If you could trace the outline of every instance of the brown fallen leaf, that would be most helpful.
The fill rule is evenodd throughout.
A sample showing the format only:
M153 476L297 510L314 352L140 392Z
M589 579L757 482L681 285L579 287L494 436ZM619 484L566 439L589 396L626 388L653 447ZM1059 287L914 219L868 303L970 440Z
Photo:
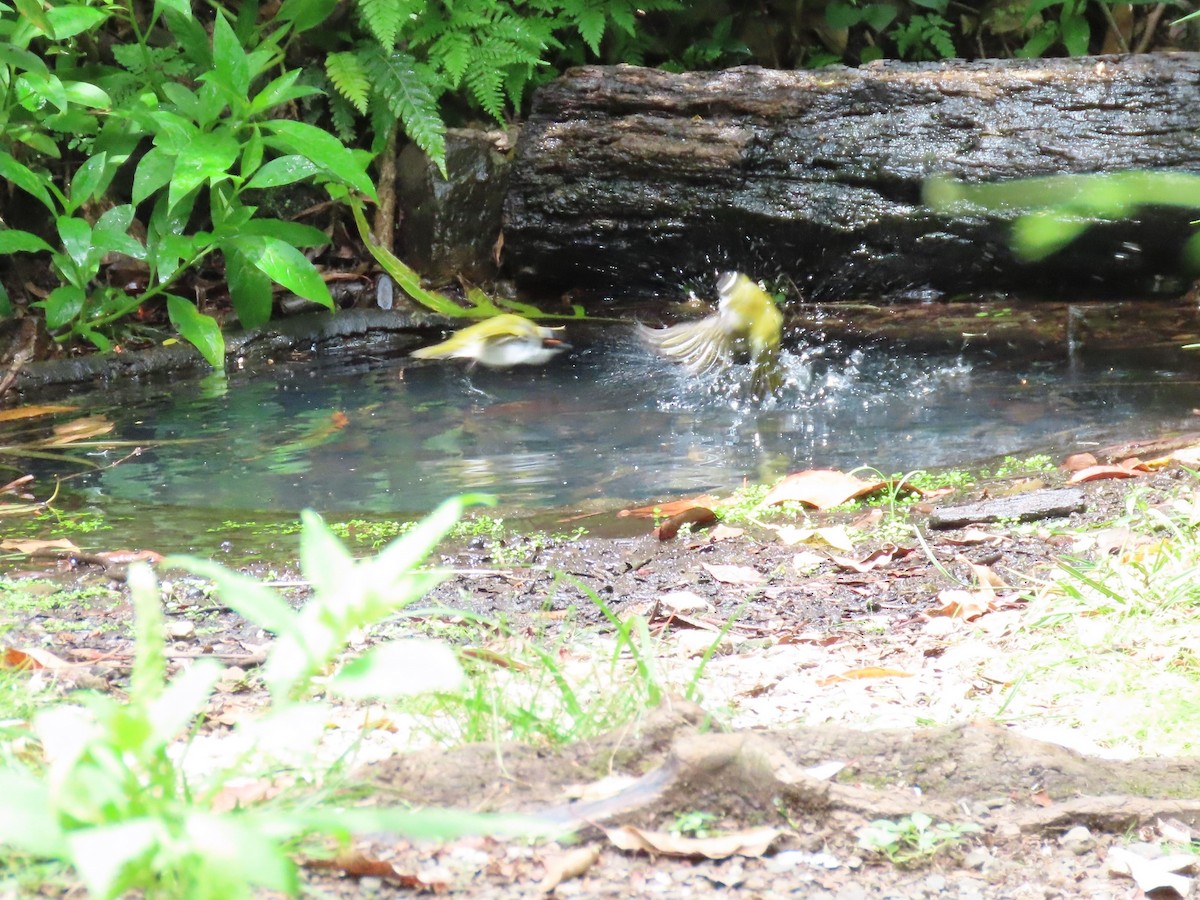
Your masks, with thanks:
M1077 484L1096 480L1135 477L1136 473L1117 465L1095 465L1075 472L1068 480L1068 484Z
M599 845L588 845L564 852L545 862L545 874L536 887L545 894L554 891L562 882L579 877L584 874L599 860L600 850Z
M702 527L712 524L717 521L717 516L710 508L702 506L691 506L669 517L656 528L653 533L661 541L673 539L685 524L689 524L695 527Z
M36 442L34 446L45 447L58 447L104 435L112 431L114 427L114 423L101 415L81 417L67 422L54 425L52 429L53 437L45 440Z
M28 648L4 647L0 650L0 667L9 669L26 670L48 669L53 670L70 668L72 664L41 648Z
M357 850L349 850L332 859L305 858L300 861L305 868L317 870L334 871L355 878L370 877L379 878L402 887L422 891L438 893L448 890L449 882L439 878L435 879L426 876L398 871L392 863L366 854Z
M1067 471L1075 472L1098 465L1098 459L1091 453L1084 452L1074 454L1066 458L1062 465Z
M711 507L720 502L720 498L713 495L704 494L693 498L661 503L635 508L622 510L617 513L618 517L627 517L652 518L660 516L669 517L690 508L697 506Z
M840 567L862 574L887 565L912 553L914 548L905 548L894 545L886 545L873 552L860 561L831 555L830 560Z
M78 547L66 538L51 540L28 540L10 539L0 542L0 549L7 550L12 550L29 555L42 551L51 550L79 551Z
M604 830L612 844L620 849L668 856L690 858L725 859L733 856L760 857L766 853L774 842L789 832L785 829L774 827L764 827L703 838L691 838L669 833L644 830L628 825Z
M725 525L723 524L717 524L708 534L708 540L712 543L716 543L727 540L734 539L741 536L745 533L745 529Z
M45 415L77 411L78 407L72 406L48 405L37 405L35 406L23 406L10 409L0 410L0 422L14 421L37 417Z
M925 611L925 615L931 617L942 616L961 619L965 621L972 621L987 613L996 609L996 595L990 588L985 590L971 591L960 589L949 589L940 592L936 597L942 605Z
M709 574L715 580L721 583L733 585L757 585L762 583L767 579L754 568L748 566L703 564L702 566Z
M888 483L882 480L866 481L836 470L808 470L789 475L771 489L762 501L762 505L773 505L790 501L821 509L829 508L880 489Z
M818 686L826 686L843 681L895 677L912 677L912 673L892 669L877 667L864 667L862 668L848 670L842 673L824 678L817 681Z

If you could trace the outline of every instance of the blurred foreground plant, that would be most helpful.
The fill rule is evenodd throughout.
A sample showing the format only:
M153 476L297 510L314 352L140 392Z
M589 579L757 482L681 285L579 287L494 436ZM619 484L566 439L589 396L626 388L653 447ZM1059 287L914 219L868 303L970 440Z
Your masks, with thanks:
M214 800L236 772L226 771L204 779L189 779L177 751L180 738L198 729L224 666L213 660L200 660L167 681L160 592L150 568L136 564L129 577L136 617L136 652L127 702L100 695L46 709L33 716L30 733L44 752L44 767L16 762L11 754L0 774L0 794L6 798L6 815L0 818L0 844L35 857L56 859L73 867L93 897L111 898L136 889L157 897L218 898L249 897L256 887L297 895L300 881L288 851L304 836L320 834L346 840L351 833L389 831L434 839L470 832L533 833L537 827L530 818L485 816L441 810L349 809L277 801L271 808L220 810ZM301 551L303 571L313 584L313 597L297 612L270 588L205 560L176 556L165 563L211 578L224 603L277 636L263 671L273 701L264 716L235 727L286 745L291 754L316 747L328 718L323 704L299 701L318 690L344 697L391 697L459 686L464 676L451 649L435 641L407 640L384 644L341 666L335 665L353 631L380 621L422 596L444 576L419 566L459 517L468 498L449 501L371 560L355 561L313 512L304 513Z

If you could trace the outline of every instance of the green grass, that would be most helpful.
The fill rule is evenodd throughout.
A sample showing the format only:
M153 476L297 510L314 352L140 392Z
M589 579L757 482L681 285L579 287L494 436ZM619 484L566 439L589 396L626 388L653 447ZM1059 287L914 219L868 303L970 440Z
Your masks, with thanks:
M1195 483L1190 483L1169 503L1151 506L1139 492L1132 495L1125 515L1104 528L1079 533L1077 551L1062 560L1030 602L1019 639L1030 662L1005 697L1003 715L1018 720L1062 708L1061 725L1074 727L1101 747L1124 753L1195 753L1200 745L1200 674L1195 647L1196 620L1200 615L1200 533L1197 529ZM1111 552L1095 543L1095 537L1115 527L1129 530L1126 545ZM1080 695L1092 698L1086 703L1075 702Z

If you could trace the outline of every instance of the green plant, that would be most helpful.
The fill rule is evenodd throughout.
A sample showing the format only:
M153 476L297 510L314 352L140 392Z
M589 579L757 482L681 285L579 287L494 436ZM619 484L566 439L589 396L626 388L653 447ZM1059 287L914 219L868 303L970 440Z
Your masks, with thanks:
M944 849L961 843L966 835L980 831L980 827L973 823L956 824L941 822L935 823L929 815L921 812L915 812L908 816L897 820L878 819L857 831L857 844L860 848L883 855L894 864L905 866L924 862Z
M1039 57L1056 44L1061 43L1070 55L1079 56L1087 54L1090 45L1091 29L1086 16L1086 11L1091 0L1033 0L1025 7L1024 20L1027 25L1037 17L1042 23L1035 27L1022 48L1017 52L1017 56L1029 58ZM1043 14L1057 7L1057 17L1048 17Z
M365 171L366 160L317 127L277 115L282 108L316 91L298 82L299 70L279 71L288 23L269 34L248 28L243 39L221 11L213 18L211 39L186 4L162 4L145 23L130 5L115 3L101 15L84 16L85 7L63 7L77 14L69 40L49 17L24 17L0 71L8 102L0 116L14 119L16 101L38 83L44 92L62 83L62 118L84 135L72 143L87 155L62 187L44 165L23 163L10 149L0 149L0 174L41 204L52 217L55 246L30 230L0 230L0 253L47 251L60 285L34 304L44 310L47 327L61 339L80 336L103 350L112 346L112 329L142 305L164 300L171 323L215 366L223 365L223 340L217 322L197 309L196 303L171 291L183 272L218 254L224 259L231 300L243 324L252 327L270 318L273 282L324 306L333 307L328 288L300 249L328 242L317 228L260 216L241 196L245 190L282 186L307 179L336 184L373 198L375 190ZM127 66L89 65L89 80L67 81L32 61L33 54L13 51L36 40L50 59L73 59L73 40L99 41L101 24L118 12L136 39L113 54ZM129 291L100 277L106 257L113 253L141 263L146 271L144 288ZM19 127L14 134L45 156L58 157L61 123L53 117L41 132ZM114 176L128 163L135 163L129 195L114 190ZM144 238L134 237L134 222L144 215ZM153 44L167 36L175 43L165 51ZM98 125L100 107L105 111L103 126ZM153 80L176 71L179 77Z
M669 829L670 833L698 838L710 837L713 833L708 827L720 818L716 814L697 810L678 813Z
M111 898L135 889L161 897L248 897L258 887L296 895L300 884L287 849L310 833L343 837L354 830L391 830L430 837L480 830L529 830L530 821L436 811L343 809L302 803L220 812L211 805L230 774L223 772L199 782L188 777L175 750L179 737L197 729L222 668L215 660L200 660L168 681L159 586L148 566L131 566L129 581L135 609L136 650L127 703L108 696L91 696L79 705L59 705L35 713L30 731L45 754L45 767L3 759L0 781L9 814L0 820L0 843L32 856L69 862L94 897ZM314 586L313 596L298 613L264 585L205 560L173 557L168 563L212 578L225 603L278 635L262 672L273 699L264 718L237 726L253 735L283 735L294 751L318 741L325 717L319 704L299 702L317 690L346 697L397 696L457 683L463 676L448 647L430 642L392 642L340 665L337 660L352 631L383 619L416 599L444 576L418 567L461 513L464 500L446 503L409 534L369 561L356 562L311 512L304 515L301 564Z
M951 33L952 24L945 18L937 13L912 15L905 23L896 25L887 33L895 42L899 56L904 59L913 60L934 60L951 58L957 55Z

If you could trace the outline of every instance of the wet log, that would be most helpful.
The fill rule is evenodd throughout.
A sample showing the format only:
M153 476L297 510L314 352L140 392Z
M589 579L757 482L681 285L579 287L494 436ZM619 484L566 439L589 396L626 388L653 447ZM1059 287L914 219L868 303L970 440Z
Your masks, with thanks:
M576 68L540 90L518 142L505 210L505 249L511 270L527 284L560 287L629 286L673 289L681 281L725 266L791 279L808 299L926 297L995 290L1086 297L1180 289L1178 255L1195 212L1145 207L1129 222L1102 222L1073 245L1041 264L1021 263L1010 250L1010 225L1019 210L937 214L922 204L922 186L930 176L945 175L971 182L1000 181L1052 174L1157 169L1200 172L1200 54L1177 54L1042 60L951 61L934 64L881 63L857 69L782 71L745 67L713 73L675 74L628 66Z

